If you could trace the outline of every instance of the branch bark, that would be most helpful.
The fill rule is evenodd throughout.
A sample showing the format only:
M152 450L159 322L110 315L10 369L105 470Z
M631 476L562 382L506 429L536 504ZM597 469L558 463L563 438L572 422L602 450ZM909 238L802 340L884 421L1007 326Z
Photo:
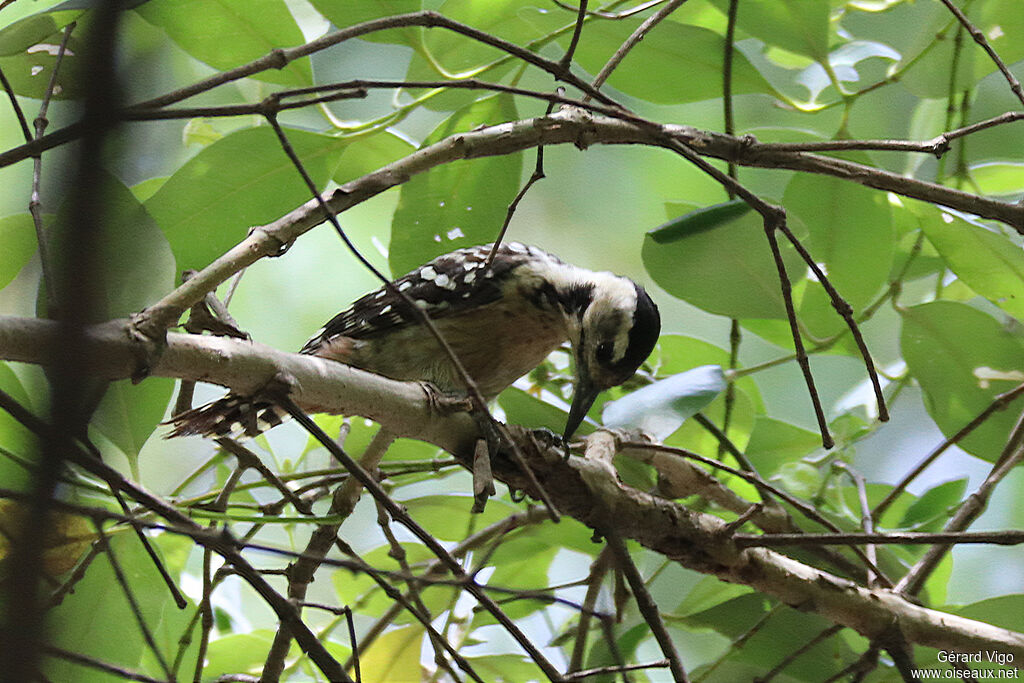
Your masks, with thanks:
M739 548L718 518L622 485L605 463L574 457L566 461L560 449L540 447L525 429L510 427L540 483L558 482L548 488L558 509L597 529L613 520L616 532L688 568L751 587L801 609L814 612L874 639L897 624L906 641L961 653L992 650L1014 655L1014 662L1024 664L1024 634L918 606L886 590L870 590L764 548ZM284 374L294 379L293 400L309 408L369 417L401 435L431 442L470 463L477 427L465 413L442 415L418 384L393 381L315 357L280 352L254 342L169 333L166 350L152 368L154 374L216 383L241 392L251 391ZM128 321L118 320L87 328L85 336L86 366L82 370L111 380L131 377L137 360ZM0 315L0 359L34 363L44 363L51 349L60 344L57 323ZM494 476L509 486L535 494L529 479L511 459L499 456L494 462Z

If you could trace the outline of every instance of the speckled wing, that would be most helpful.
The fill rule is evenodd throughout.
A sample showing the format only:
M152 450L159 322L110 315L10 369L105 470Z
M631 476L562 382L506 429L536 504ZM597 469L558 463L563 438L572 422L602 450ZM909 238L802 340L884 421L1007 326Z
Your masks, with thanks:
M484 267L492 245L484 245L462 249L443 255L395 280L395 286L434 320L481 307L502 297L502 288L510 272L528 257L531 248L515 243L501 245L489 268ZM301 348L301 353L313 354L336 338L371 339L391 333L416 322L415 316L401 296L383 287L362 297L332 319Z

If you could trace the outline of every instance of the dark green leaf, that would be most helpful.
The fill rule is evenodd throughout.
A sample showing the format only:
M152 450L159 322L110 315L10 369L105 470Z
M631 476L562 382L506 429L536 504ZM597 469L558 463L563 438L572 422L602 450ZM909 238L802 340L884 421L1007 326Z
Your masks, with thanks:
M829 50L829 18L830 8L827 2L809 2L805 0L775 0L771 2L745 2L737 12L737 27L768 44L777 46L789 51L805 55L821 63L827 63ZM714 0L714 5L724 12L728 9L728 0Z
M745 452L762 476L771 476L782 463L794 461L812 452L821 446L821 434L766 416L758 416L755 420L753 430Z
M516 154L453 162L418 175L403 185L393 220L389 256L392 273L396 276L407 272L430 259L458 248L492 241L503 223L507 208L517 191L521 174L522 156ZM470 130L478 126L517 119L517 113L511 96L500 95L480 100L456 112L437 127L424 142L424 147L456 133Z

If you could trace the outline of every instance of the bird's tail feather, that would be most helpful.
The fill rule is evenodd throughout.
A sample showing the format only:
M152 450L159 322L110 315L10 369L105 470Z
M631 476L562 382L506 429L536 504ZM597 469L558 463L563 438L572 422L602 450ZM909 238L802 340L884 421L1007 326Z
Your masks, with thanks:
M228 394L222 398L172 416L166 424L174 425L165 438L173 438L182 436L199 435L210 437L255 437L267 429L279 425L288 415L283 409L270 401L234 394Z

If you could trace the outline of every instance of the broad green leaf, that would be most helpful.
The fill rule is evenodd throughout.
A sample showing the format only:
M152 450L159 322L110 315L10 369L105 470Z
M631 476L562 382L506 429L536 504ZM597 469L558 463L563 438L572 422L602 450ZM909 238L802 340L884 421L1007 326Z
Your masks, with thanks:
M715 606L741 596L753 592L749 586L724 583L715 577L705 576L687 594L672 615L666 615L667 619L672 620L700 613L710 609Z
M816 262L824 264L825 273L840 295L857 310L869 303L886 281L890 270L894 241L889 207L882 193L845 180L810 174L801 174L794 177L787 188L784 198L784 206L809 229L809 240L804 244Z
M20 54L61 30L68 24L80 17L90 3L83 0L72 2L63 2L41 12L24 17L0 29L0 56L6 57Z
M821 446L821 434L767 416L756 416L754 426L745 452L761 476L771 476L782 463L794 461L809 454Z
M497 402L505 413L508 422L525 426L531 428L544 428L559 434L564 431L567 419L567 412L517 387L510 387L500 394ZM586 433L586 423L581 428L580 433Z
M0 479L5 487L16 490L27 489L34 479L33 474L22 463L33 464L38 456L38 444L35 435L5 411L0 411ZM30 397L15 373L5 361L0 366L0 388L25 408L32 408ZM7 453L19 458L19 462L12 460Z
M4 244L4 257L0 261L0 289L7 286L17 275L37 250L35 228L31 215L26 213L9 216L0 219L0 244Z
M91 426L99 430L109 439L131 460L135 458L163 418L174 389L174 381L168 378L150 377L136 386L125 380L111 383L93 416Z
M333 176L334 181L340 185L374 171L408 155L415 151L415 147L404 139L387 130L379 130L371 133L345 138L347 143Z
M964 617L981 621L1018 632L1024 631L1024 595L1018 594L1012 594L995 597L966 605L956 610L957 614Z
M207 660L203 670L204 678L211 680L223 675L245 673L258 673L261 669L274 638L273 632L265 628L247 633L231 633L218 638L211 639L207 655Z
M829 49L829 3L803 0L775 0L771 2L747 2L740 5L737 12L737 27L770 45L776 45L788 51L802 54L822 63L827 62ZM727 0L714 0L713 4L725 13L729 4Z
M153 303L174 287L175 262L167 241L148 212L127 187L113 175L104 174L94 191L102 198L102 230L95 245L95 263L102 267L104 273L93 284L99 300L91 318L97 321L125 317ZM80 239L76 223L78 217L70 212L70 207L64 206L59 211L51 235L50 253L58 266L71 269L67 287L81 287L76 269L80 261L75 257ZM65 256L68 260L60 263Z
M643 246L642 255L645 267L656 283L671 294L709 312L736 318L783 318L785 314L778 273L758 214L735 209L723 210L722 220L709 223L707 209L685 215L647 233ZM790 280L799 279L805 270L796 251L780 239L780 247Z
M1009 372L1024 370L1024 342L990 316L967 305L951 302L938 301L903 309L902 351L910 373L920 384L925 394L925 403L929 413L947 438L957 432L988 407L997 395L1010 389L1018 383L1009 379L987 379L990 371ZM998 457L1017 418L1015 411L997 411L958 444L965 451L991 462Z
M417 11L422 8L422 0L311 0L311 4L337 27L344 28L368 21ZM398 43L414 47L421 42L422 27L403 27L399 28L364 34L359 39L377 42Z
M241 130L226 136L203 149L174 173L144 205L169 239L179 269L201 268L245 237L250 227L270 222L311 199L311 194L269 126ZM294 129L285 129L291 144L318 187L323 187L333 171L347 142L342 139Z
M603 413L603 423L611 428L639 429L654 436L656 440L663 441L679 428L683 422L704 408L727 387L721 366L708 364L658 381L635 391L617 400L605 403Z
M46 94L63 37L63 30L42 38L22 52L8 56L0 56L0 65L15 94L41 100ZM51 99L58 100L79 98L84 94L81 75L78 66L79 59L84 49L84 44L79 35L73 33L68 42L51 94Z
M136 617L115 576L106 555L100 555L89 567L84 577L58 607L48 613L48 627L53 644L63 649L131 670L139 670L140 664L147 660L145 640L137 625ZM111 537L110 544L139 608L139 614L154 631L165 617L174 618L182 614L175 606L165 585L136 537L122 532ZM109 681L107 676L90 677L80 665L57 658L48 658L44 670L48 679L58 681ZM182 636L180 629L174 637L156 641L166 661L173 660L178 644L174 638ZM158 675L158 669L143 668L143 673Z
M417 175L402 186L398 206L393 217L389 257L392 273L397 276L437 256L459 248L493 241L504 220L509 204L517 192L521 174L522 158L519 154L452 162ZM480 100L454 113L434 130L423 143L425 147L459 132L463 132L477 127L517 119L517 113L511 96L499 95Z
M407 683L421 680L420 651L425 631L421 624L389 630L376 639L367 651L360 653L361 670L373 674L372 683Z
M523 681L542 680L544 675L536 665L523 655L517 654L496 654L473 657L467 657L467 660L480 677L484 680L496 683L519 683Z
M275 49L296 46L305 42L302 33L283 0L150 0L138 8L137 12L147 21L165 31L169 37L195 58L219 70L226 70L259 59ZM254 78L288 86L301 86L312 84L311 68L306 57L289 64L282 69L271 69L255 74Z
M516 512L515 508L499 500L489 501L484 512L476 514L471 513L472 503L471 491L467 491L461 496L455 491L442 495L428 495L401 501L414 519L440 540L451 541L461 540L472 522L482 527L502 519Z
M1016 195L1024 191L1024 164L1018 163L998 163L994 162L977 165L971 168L970 173L972 179L977 185L979 192L984 195Z
M961 478L940 484L930 489L924 493L908 508L899 524L900 527L917 527L931 521L936 521L940 522L947 517L954 508L961 503L967 484L967 479Z
M637 48L628 53L608 79L608 84L628 95L659 104L674 104L712 99L721 96L724 40L718 33L704 28L667 21L660 24L651 30ZM600 21L587 24L576 53L577 60L589 73L596 74L617 49L637 27L638 21ZM761 93L773 95L775 91L740 51L733 49L733 94Z
M931 213L931 220L922 220L923 228L929 241L944 259L948 267L973 290L1020 320L1024 320L1024 251L1016 244L1002 235L972 224L956 216L933 207L921 207Z
M515 44L522 45L539 36L538 30L530 23L524 20L520 12L536 6L536 0L490 0L483 2L476 0L446 0L438 11L445 16ZM435 29L425 32L423 40L425 48L438 63L449 73L456 73L488 63L508 53L453 31Z

